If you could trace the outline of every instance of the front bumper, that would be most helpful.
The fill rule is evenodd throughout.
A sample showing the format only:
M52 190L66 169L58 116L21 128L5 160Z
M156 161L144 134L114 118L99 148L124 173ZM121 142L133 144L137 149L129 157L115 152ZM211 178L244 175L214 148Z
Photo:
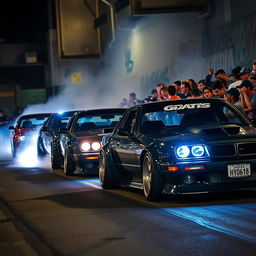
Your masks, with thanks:
M160 170L164 175L164 193L171 194L193 193L198 192L206 192L229 191L245 189L256 189L256 159L249 159L247 160L243 160L221 161L215 162L209 161L205 162L201 161L200 162L180 163L176 165L178 167L178 171L168 171L168 165L165 164L160 166ZM240 177L232 178L228 176L228 165L231 164L244 164L242 163L250 164L251 170L251 175L246 177ZM196 166L203 166L205 169L191 170L186 170L186 167L193 167Z
M79 169L85 174L98 174L99 168L99 152L96 152L92 153L81 153L74 155L74 158L76 162Z

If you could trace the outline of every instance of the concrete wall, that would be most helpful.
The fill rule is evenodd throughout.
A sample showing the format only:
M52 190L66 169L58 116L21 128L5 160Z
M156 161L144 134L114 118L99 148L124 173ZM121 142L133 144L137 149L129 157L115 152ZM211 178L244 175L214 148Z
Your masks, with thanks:
M202 52L205 64L205 66L212 67L216 69L223 68L229 73L233 67L239 65L251 65L252 60L256 58L256 50L255 46L256 40L256 1L244 0L245 1L233 0L216 0L215 11L213 16L204 23L202 34L203 38L202 45Z
M107 6L101 5L101 13L108 12L108 23L101 27L102 46L104 55L97 59L70 60L57 63L55 68L56 80L61 85L71 86L70 79L71 72L81 72L84 85L88 76L102 77L108 90L120 91L119 95L126 96L129 92L134 91L138 93L139 97L145 97L156 84L160 82L168 84L176 80L192 78L198 80L205 77L210 67L215 69L223 68L229 73L235 65L250 65L251 61L256 58L255 44L256 40L256 1L244 0L215 0L211 17L199 17L199 13L186 13L150 15L135 17L129 17L129 7L117 14L116 34L117 40L110 46L111 37L109 12ZM95 83L95 87L100 86Z
M120 24L117 31L118 40L113 59L112 60L115 72L114 75L122 76L121 83L125 84L124 88L124 92L135 91L142 97L146 96L157 83L161 82L169 84L178 79L184 79L193 78L197 80L202 79L201 65L202 61L201 56L201 47L200 20L195 13L183 14L156 15L145 16L140 18L134 18L130 20L130 25L126 22L124 26Z

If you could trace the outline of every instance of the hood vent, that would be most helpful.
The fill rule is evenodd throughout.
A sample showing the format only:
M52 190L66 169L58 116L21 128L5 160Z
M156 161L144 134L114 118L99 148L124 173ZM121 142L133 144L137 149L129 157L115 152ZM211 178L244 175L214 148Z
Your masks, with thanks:
M241 131L241 130L240 126L229 126L225 127L215 128L209 129L205 129L201 131L207 135L214 136L216 136L235 135L240 133Z

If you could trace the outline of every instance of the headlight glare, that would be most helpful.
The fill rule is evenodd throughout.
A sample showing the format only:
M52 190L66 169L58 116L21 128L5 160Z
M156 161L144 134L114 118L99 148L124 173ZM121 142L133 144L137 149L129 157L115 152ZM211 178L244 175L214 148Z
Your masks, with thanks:
M101 148L101 144L98 142L93 142L91 147L92 147L93 150L97 151Z
M193 146L191 149L191 152L193 156L198 157L199 157L203 156L205 152L204 147L200 145L195 145L197 146Z
M89 151L91 147L90 143L86 142L83 142L80 147L81 147L81 150L84 151Z
M177 148L176 152L178 157L181 158L187 158L189 156L190 152L190 151L189 147L185 146L181 146Z

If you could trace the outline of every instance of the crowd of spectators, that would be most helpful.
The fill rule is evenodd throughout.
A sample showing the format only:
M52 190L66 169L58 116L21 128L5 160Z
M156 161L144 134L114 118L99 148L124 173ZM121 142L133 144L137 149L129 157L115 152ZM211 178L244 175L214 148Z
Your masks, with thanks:
M176 81L170 85L166 85L162 83L157 84L155 88L151 90L151 95L142 100L137 99L136 95L134 92L130 94L128 99L124 98L120 105L125 108L139 104L157 101L182 99L207 98L223 98L233 104L249 118L251 119L256 118L256 59L252 64L252 68L246 66L242 67L238 66L232 69L231 74L227 74L223 69L218 69L215 73L213 69L210 69L208 75L197 83L192 79L181 81Z

